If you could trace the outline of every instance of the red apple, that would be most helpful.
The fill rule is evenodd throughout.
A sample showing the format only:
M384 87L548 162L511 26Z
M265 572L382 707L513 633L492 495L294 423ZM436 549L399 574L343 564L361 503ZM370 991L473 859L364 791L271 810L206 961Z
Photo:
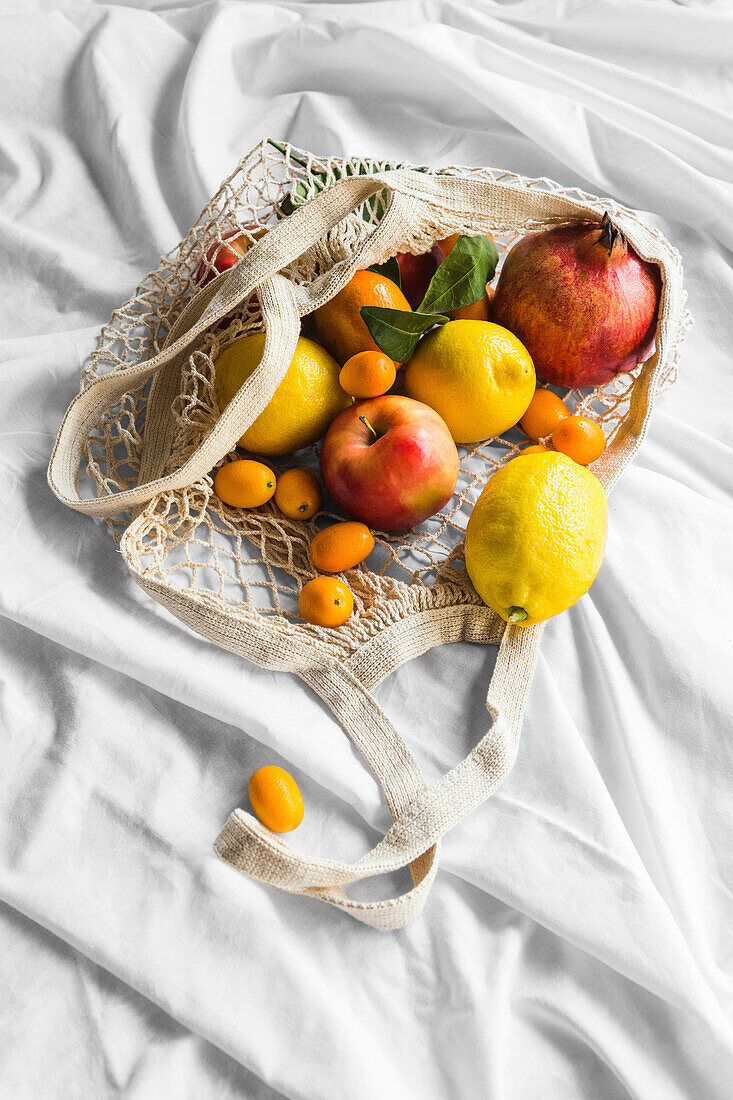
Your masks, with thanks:
M345 514L381 531L401 531L415 526L440 510L453 495L458 474L459 460L456 446L444 421L435 411L420 402L397 395L385 395L355 403L339 414L329 428L322 446L320 461L323 481L334 502Z
M195 281L199 286L204 286L212 280L215 276L232 267L240 260L248 248L248 239L238 230L230 230L222 235L222 243L215 241L206 252L205 259L200 262L195 273Z

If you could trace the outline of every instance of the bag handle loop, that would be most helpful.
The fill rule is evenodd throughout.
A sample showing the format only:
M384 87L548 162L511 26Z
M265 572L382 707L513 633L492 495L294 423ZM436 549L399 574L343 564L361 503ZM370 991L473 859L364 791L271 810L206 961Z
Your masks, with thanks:
M230 816L215 843L216 854L238 870L268 885L293 893L315 896L381 931L401 927L420 913L436 872L439 839L496 790L515 764L524 707L543 628L506 627L487 696L486 706L494 722L467 757L429 788L418 782L400 756L409 751L367 690L347 673L330 667L325 674L300 674L325 700L379 777L394 817L394 825L374 848L352 864L299 855L252 816L238 808ZM385 901L357 902L342 891L344 885L401 868L409 864L415 885L403 894ZM394 791L404 784L407 775L409 786L394 797Z

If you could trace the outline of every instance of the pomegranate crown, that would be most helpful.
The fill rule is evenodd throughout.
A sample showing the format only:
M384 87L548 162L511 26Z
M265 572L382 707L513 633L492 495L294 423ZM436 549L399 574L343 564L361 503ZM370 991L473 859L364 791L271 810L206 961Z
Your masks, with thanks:
M607 247L609 257L612 253L615 245L618 243L625 251L627 246L627 240L623 232L614 225L607 211L605 211L600 226L600 232L598 237L596 243Z

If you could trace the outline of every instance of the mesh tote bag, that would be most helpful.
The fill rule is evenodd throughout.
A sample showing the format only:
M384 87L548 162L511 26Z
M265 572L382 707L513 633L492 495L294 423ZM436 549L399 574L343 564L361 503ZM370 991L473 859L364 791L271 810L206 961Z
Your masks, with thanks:
M609 215L641 257L659 266L663 286L654 353L641 368L595 390L563 394L569 408L592 415L603 427L608 447L592 469L608 492L643 440L659 387L670 380L687 323L680 257L659 231L630 209L553 183L489 169L419 169L359 159L324 158L266 141L249 153L215 195L188 234L105 325L60 430L49 466L49 485L62 503L106 521L130 573L148 594L206 639L265 668L295 674L324 700L377 777L394 822L382 841L353 864L298 853L244 810L234 810L214 844L221 859L267 885L321 900L382 931L402 927L420 912L435 877L441 836L496 790L512 767L543 626L510 626L479 600L462 565L463 534L471 508L493 471L519 451L519 439L508 436L460 450L460 473L454 496L439 514L409 533L378 536L369 562L345 574L356 604L352 617L337 630L308 625L298 616L297 593L315 574L307 548L328 512L306 521L289 520L271 503L250 512L228 507L212 492L213 475L269 401L291 362L303 319L341 290L357 271L402 252L420 254L451 233L492 233L501 251L529 230ZM463 640L499 646L486 701L488 728L470 754L433 786L427 786L409 747L378 706L370 690L402 663L441 644ZM216 407L214 362L220 351L240 336L265 330L262 360L223 412ZM408 866L413 885L398 897L368 902L349 897L348 884ZM237 232L249 245L240 261L208 282L201 276L211 249ZM298 453L297 463L317 469L318 445Z

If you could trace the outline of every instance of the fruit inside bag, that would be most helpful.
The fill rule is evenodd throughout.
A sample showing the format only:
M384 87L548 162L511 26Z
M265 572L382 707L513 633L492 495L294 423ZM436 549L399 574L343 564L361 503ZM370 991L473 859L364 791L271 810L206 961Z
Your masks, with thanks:
M491 285L499 256L491 235L454 234L416 257L404 252L371 269L357 271L340 292L315 311L308 328L314 339L300 338L289 369L267 407L239 441L239 447L263 455L288 455L323 438L319 467L327 497L341 516L366 524L384 538L419 526L446 506L455 492L459 469L456 446L487 445L515 429L539 446L520 452L529 460L485 488L467 525L466 570L477 592L505 621L532 625L567 608L589 588L600 566L605 540L606 500L592 476L575 469L598 460L606 446L602 428L593 417L575 415L548 383L570 387L600 384L636 366L653 348L661 283L655 266L641 260L605 212L602 218L532 233L509 248L495 289ZM236 339L215 359L216 395L222 409L256 368L264 347L263 334ZM307 622L327 627L343 616L344 600L338 611L326 604L322 623L312 607ZM231 252L224 243L222 271L232 266Z
M553 185L486 170L415 171L316 158L287 149L275 164L263 145L225 183L185 242L105 331L82 392L67 415L48 475L55 492L74 508L107 517L132 575L150 595L205 637L268 668L295 672L321 696L375 771L395 821L388 837L354 865L295 855L249 814L236 810L215 845L222 858L265 883L321 899L380 929L400 927L419 913L435 874L439 837L493 792L512 766L543 620L573 603L591 583L603 550L605 495L642 439L659 382L672 368L685 325L680 259L661 236L630 211ZM597 268L628 254L664 269L653 356L633 373L626 368L646 351L641 339L616 348L623 369L602 387L565 389L554 384L533 333L511 331L493 313L513 249L557 231L557 222L598 237L586 249ZM374 702L370 689L400 663L436 645L461 639L501 646L486 704L492 723L470 756L429 790L405 743ZM343 888L351 881L409 865L414 886L390 902L353 902ZM82 454L99 495L82 499L73 481ZM148 326L148 343L133 341L143 318Z

